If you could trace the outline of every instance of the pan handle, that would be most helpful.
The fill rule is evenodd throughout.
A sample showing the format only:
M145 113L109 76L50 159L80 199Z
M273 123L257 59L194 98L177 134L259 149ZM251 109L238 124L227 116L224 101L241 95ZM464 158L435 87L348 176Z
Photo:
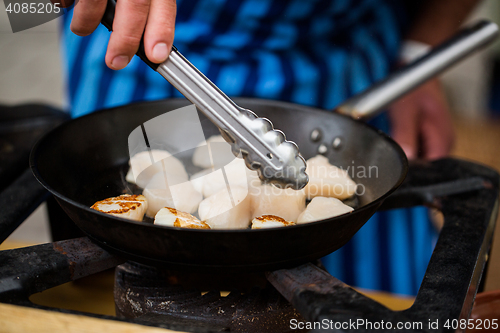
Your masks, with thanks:
M355 119L366 119L372 117L380 112L384 108L396 100L419 86L431 78L439 74L481 48L487 45L496 39L499 29L497 25L491 22L482 20L470 27L463 29L451 38L440 45L432 49L429 53L415 61L403 67L383 80L357 95L352 97L335 108L337 112L347 115Z
M379 210L384 210L413 207L423 205L434 208L442 209L442 204L443 198L482 190L492 188L492 182L488 180L488 176L495 177L486 173L485 175L473 173L473 164L468 162L453 158L444 158L430 162L421 160L410 161L408 175L402 185L383 202Z

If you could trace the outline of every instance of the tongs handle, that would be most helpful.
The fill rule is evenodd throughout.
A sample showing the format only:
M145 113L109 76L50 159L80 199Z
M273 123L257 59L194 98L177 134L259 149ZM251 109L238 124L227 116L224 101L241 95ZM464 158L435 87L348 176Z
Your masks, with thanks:
M384 108L396 100L417 87L431 78L439 74L450 67L491 42L497 37L499 28L495 23L482 20L470 27L463 29L451 38L440 45L434 48L427 54L414 62L403 67L390 76L357 95L349 99L334 109L338 112L350 116L356 119L364 119L369 118L375 115Z

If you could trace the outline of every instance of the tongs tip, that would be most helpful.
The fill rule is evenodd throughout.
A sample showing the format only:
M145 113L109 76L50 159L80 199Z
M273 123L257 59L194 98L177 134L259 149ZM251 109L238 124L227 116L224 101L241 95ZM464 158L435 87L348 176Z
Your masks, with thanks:
M281 169L277 171L272 169L259 167L258 171L259 177L263 182L271 184L279 188L285 189L290 188L296 190L301 190L306 186L309 180L309 177L306 172L306 163L304 158L300 154L296 154L292 160L286 161ZM286 143L295 145L293 142L287 141Z

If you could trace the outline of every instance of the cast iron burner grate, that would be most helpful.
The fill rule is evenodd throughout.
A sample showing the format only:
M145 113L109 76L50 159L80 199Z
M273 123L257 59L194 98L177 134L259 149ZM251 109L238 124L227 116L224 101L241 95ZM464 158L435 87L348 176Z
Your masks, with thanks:
M117 267L115 273L115 285L114 290L117 315L126 318L135 318L152 323L163 323L167 322L179 325L188 325L194 327L201 325L214 331L249 332L291 332L290 325L290 319L304 320L289 302L273 287L266 280L264 274L246 274L241 276L223 275L175 272L166 270L162 270L132 262L128 262ZM221 290L232 290L227 296L223 296ZM211 290L206 293L201 290Z

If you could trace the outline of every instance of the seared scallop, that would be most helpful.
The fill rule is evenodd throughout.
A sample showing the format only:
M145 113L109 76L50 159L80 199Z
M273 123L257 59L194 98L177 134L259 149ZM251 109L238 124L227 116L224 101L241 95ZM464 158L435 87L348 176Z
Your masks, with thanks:
M250 221L250 197L246 188L240 187L232 187L229 192L227 189L223 189L202 201L199 206L198 212L201 220L203 220L213 229L243 229L248 228Z
M307 207L299 216L297 220L297 224L306 223L325 219L330 218L344 214L353 211L353 208L345 204L341 201L335 198L327 197L314 197Z
M145 197L141 195L121 195L121 196L109 198L96 202L91 208L101 212L120 217L137 221L142 221L145 213L148 207L147 201Z
M167 226L187 228L196 229L211 229L205 222L201 221L194 216L185 212L180 211L173 208L165 207L158 211L155 217L154 224Z
M300 213L305 209L305 192L302 190L297 191L292 189L280 189L274 186L265 184L251 188L252 206L251 218L267 215L272 215L279 216L288 221L296 222Z
M257 217L252 220L252 224L251 228L254 229L261 229L272 228L288 226L295 225L295 223L293 222L287 221L280 217L272 215L262 215L264 216Z
M328 159L320 154L307 160L307 165L306 172L309 177L309 181L304 189L308 199L311 199L318 196L327 197L332 197L340 199L346 199L353 196L355 193L357 185L349 176L347 172L329 163Z

